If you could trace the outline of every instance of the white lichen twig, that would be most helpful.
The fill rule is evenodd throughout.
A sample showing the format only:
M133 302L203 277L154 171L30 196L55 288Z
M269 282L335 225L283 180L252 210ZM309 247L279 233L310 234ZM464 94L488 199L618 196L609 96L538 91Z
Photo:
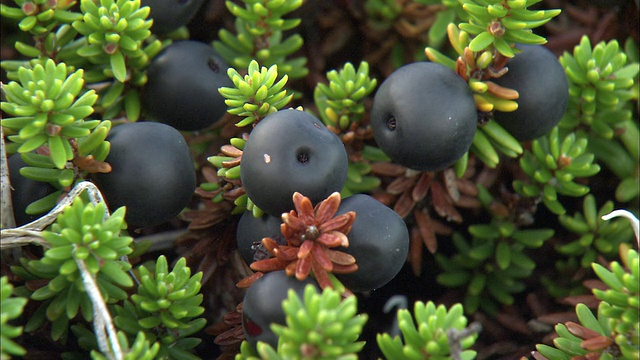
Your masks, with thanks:
M0 199L1 205L0 226L2 229L15 227L15 220L13 210L11 193L10 188L11 187L9 175L9 171L6 151L3 130L0 126L0 175L1 179L0 184L1 190Z
M616 217L622 217L626 218L630 222L634 232L638 246L640 247L640 222L638 218L632 213L626 210L615 210L610 213L602 216L602 219L606 221Z

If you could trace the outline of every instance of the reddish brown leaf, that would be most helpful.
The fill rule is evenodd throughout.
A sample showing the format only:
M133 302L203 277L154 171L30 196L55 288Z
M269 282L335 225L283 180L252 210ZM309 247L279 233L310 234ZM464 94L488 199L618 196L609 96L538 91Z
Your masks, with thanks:
M312 248L311 253L312 251L313 260L319 264L322 268L329 272L331 272L333 268L333 264L332 264L331 260L325 252L322 246L317 245Z
M261 272L257 272L245 278L244 278L235 285L239 288L246 288L250 287L251 284L264 275L265 274Z
M356 263L356 259L351 255L341 251L334 250L328 249L323 249L331 261L336 265L351 265Z
M250 264L250 268L255 271L268 272L272 271L281 270L285 268L290 262L286 261L276 258L267 259L256 261Z
M348 246L348 237L342 233L335 231L330 232L324 232L320 235L316 241L317 242L327 247L327 248L331 248L339 246Z
M309 198L305 197L300 192L295 192L293 196L293 200L296 212L300 221L305 225L310 225L314 224L314 211L313 206Z
M298 280L303 280L307 278L309 274L311 267L312 262L313 264L313 257L307 257L298 260L296 266L295 271L295 275Z
M601 334L593 330L571 321L564 324L569 332L574 335L584 340L599 337L601 336Z
M315 211L315 222L314 224L320 228L324 223L329 221L333 217L337 211L341 201L340 193L334 192L328 197L323 201L318 204Z
M313 241L309 240L305 240L301 245L297 253L297 258L299 259L306 258L311 252L311 251L315 244Z
M357 264L347 265L342 265L334 264L333 267L332 273L337 274L346 274L351 273L357 271L358 267Z
M318 227L321 233L326 232L330 232L334 231L341 232L346 234L355 220L356 216L356 212L350 211L348 213L342 214L331 219L327 221L322 222Z
M328 273L324 270L322 266L315 261L313 259L311 262L311 267L313 271L315 278L319 285L322 289L329 287L329 288L333 288L333 285L329 277Z
M581 342L581 347L588 351L596 351L605 349L613 344L613 340L608 337L600 335L601 336L590 338Z

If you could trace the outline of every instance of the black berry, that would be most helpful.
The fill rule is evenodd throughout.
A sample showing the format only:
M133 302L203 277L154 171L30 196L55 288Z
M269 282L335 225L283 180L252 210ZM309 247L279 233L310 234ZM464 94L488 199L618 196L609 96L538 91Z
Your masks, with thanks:
M516 90L519 94L517 111L511 112L495 112L494 116L495 120L516 138L521 141L533 140L547 133L560 121L564 114L567 106L569 97L568 82L564 69L554 54L541 45L519 45L518 48L523 51L507 62L508 72L503 76L493 81L499 85Z
M217 90L221 87L234 87L227 74L228 65L224 61L210 45L196 41L178 41L163 49L154 59L149 67L147 72L148 80L142 94L142 101L145 111L152 119L172 126L179 130L187 131L204 129L212 125L222 118L227 110L224 98Z
M151 10L150 16L153 20L151 31L158 35L167 34L187 24L192 19L203 4L204 0L141 0L141 6L149 6Z
M244 298L242 309L243 313L242 322L245 338L254 348L259 340L270 344L273 348L277 348L278 338L269 327L273 323L286 325L286 316L282 307L282 303L288 296L287 292L292 288L300 298L303 298L304 289L306 285L311 284L315 286L320 291L314 280L310 278L300 281L293 277L287 276L283 270L266 273L252 284L247 291Z
M358 194L343 199L336 215L344 214L349 211L356 211L356 218L348 235L349 247L337 249L355 257L358 270L352 273L335 275L346 287L355 292L361 292L373 290L383 286L396 276L406 261L409 245L409 237L406 225L401 217L395 212L369 195Z
M110 152L105 161L111 165L112 171L106 174L96 174L93 179L103 193L110 208L114 210L122 205L127 207L125 220L131 225L140 227L160 224L174 217L186 206L195 190L196 181L193 163L189 149L183 136L175 129L165 124L150 122L139 122L120 125L113 128L106 139L111 143Z
M293 193L297 191L309 198L314 204L323 200L335 191L340 191L346 180L348 164L345 148L339 137L326 128L320 120L303 111L290 109L277 111L261 120L252 131L244 148L241 165L241 177L242 183L250 199L261 209L267 213L279 218L281 214L294 208L292 198Z
M398 68L382 83L375 96L371 114L371 125L375 139L381 149L394 161L413 169L427 171L439 170L451 165L468 151L476 131L477 123L477 113L473 97L465 81L452 70L440 64L428 62L417 62Z

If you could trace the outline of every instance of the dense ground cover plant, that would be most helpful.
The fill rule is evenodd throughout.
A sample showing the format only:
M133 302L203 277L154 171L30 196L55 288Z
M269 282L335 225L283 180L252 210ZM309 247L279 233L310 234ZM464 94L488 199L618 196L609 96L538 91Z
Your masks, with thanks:
M637 358L638 268L633 225L606 215L618 208L638 212L638 33L629 26L610 33L614 18L632 22L638 3L620 2L613 10L578 1L569 5L533 0L307 2L300 0L157 3L134 0L20 1L2 4L2 112L2 355L111 359L164 358L312 359L407 358ZM543 54L543 60L531 60L531 53ZM186 46L171 62L171 52Z

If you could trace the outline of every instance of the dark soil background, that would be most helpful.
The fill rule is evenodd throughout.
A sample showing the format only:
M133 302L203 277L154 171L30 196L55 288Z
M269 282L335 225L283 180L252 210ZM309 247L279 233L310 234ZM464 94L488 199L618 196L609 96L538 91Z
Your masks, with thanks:
M414 27L415 33L401 33L394 27L384 30L376 29L367 19L362 0L338 0L330 1L308 0L290 17L300 17L303 23L296 29L306 41L299 54L307 56L310 73L305 79L290 81L288 87L298 91L304 96L295 103L313 110L313 88L318 81L326 82L326 71L340 69L347 61L357 66L363 59L369 61L372 77L378 78L378 84L400 64L414 61L427 44L426 33L434 15L434 8L418 7L408 10L404 15ZM194 196L192 211L169 223L132 232L135 238L152 238L154 246L140 259L134 259L139 263L163 254L172 259L185 255L193 271L204 271L203 286L208 327L200 336L204 341L198 348L198 355L205 359L213 359L221 354L221 348L214 343L215 325L242 300L242 292L234 285L249 272L235 252L235 230L239 216L227 216L229 209L224 206L214 206L206 197ZM515 305L502 307L496 317L479 312L468 317L470 321L481 322L483 329L474 348L478 351L477 360L527 358L538 343L551 343L554 323L577 319L572 309L576 301L591 301L590 306L596 306L585 287L582 295L558 299L551 296L539 280L546 275L551 276L562 286L573 287L595 277L587 270L559 275L553 264L558 257L553 248L554 241L561 241L562 230L557 229L556 238L535 252L536 272L527 282L528 289L517 297ZM638 9L637 0L566 1L545 0L535 6L542 9L561 8L562 13L536 32L547 37L547 47L558 55L573 48L586 33L593 44L605 40L617 39L622 45L629 36L639 41ZM463 300L463 293L442 287L434 279L439 270L430 252L423 248L420 275L408 263L392 282L371 293L358 295L361 311L370 314L362 339L368 341L360 359L375 359L380 357L375 340L376 333L393 330L394 312L385 315L382 307L394 295L405 296L411 309L414 300L433 301L449 306ZM233 29L233 19L222 0L207 1L188 26L192 39L209 43L217 38L218 29ZM201 167L200 181L207 179L212 169L205 158L216 154L226 139L216 139L204 132L184 134L189 142L194 145L196 160ZM22 343L29 350L28 359L56 359L73 345L63 346L51 344L42 331L22 337ZM12 44L17 40L30 41L2 20L2 60L18 58ZM612 175L603 170L592 184L592 193L599 199L613 199ZM556 226L555 216L540 205L534 215L538 226ZM496 183L511 184L509 169L500 168L494 175ZM447 253L453 250L446 237L438 237L439 252ZM568 198L569 215L581 207L581 201ZM27 254L38 255L38 248L24 248ZM481 220L475 212L462 214L477 221ZM230 137L231 133L228 126L222 132ZM3 263L3 275L8 270ZM72 337L67 343L74 344Z

